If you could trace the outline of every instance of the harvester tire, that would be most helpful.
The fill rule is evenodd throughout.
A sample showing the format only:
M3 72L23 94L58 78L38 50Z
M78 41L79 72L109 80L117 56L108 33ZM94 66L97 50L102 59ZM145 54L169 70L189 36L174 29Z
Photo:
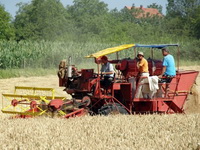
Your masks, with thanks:
M102 115L117 114L128 114L127 110L121 105L118 103L109 103L111 104L106 104L101 107L98 111L98 114Z

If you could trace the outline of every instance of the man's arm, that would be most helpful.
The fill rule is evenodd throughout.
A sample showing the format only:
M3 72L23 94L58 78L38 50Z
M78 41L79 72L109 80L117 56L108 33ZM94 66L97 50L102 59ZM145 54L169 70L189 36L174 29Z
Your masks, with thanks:
M140 60L138 64L141 68L143 66L145 62L143 61L145 60L141 60L141 62Z
M166 70L166 66L163 66L162 73L161 75L165 75L164 74Z
M107 75L114 74L114 69L112 64L109 64L109 71L107 72L102 72L103 75Z
M166 70L166 68L168 65L167 58L165 57L164 56L163 61L162 67L163 66L162 70L161 75L158 76L161 78L163 76Z
M115 72L113 71L109 72L101 72L101 74L106 75L113 74Z
M166 70L166 66L163 66L162 70L161 75L158 76L161 78L163 76Z

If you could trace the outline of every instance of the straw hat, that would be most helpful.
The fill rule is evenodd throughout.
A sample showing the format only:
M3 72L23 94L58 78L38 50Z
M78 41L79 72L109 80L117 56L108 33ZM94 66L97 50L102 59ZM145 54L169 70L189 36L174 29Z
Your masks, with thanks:
M138 52L138 55L140 55L144 56L143 52Z

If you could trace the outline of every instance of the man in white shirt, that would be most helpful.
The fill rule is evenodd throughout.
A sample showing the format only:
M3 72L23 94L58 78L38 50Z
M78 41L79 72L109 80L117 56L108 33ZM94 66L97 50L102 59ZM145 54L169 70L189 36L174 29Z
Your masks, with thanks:
M101 59L102 65L101 70L101 74L103 78L102 82L101 80L101 85L107 87L110 85L113 80L114 76L114 70L113 66L109 61L108 63L108 59L107 56L102 56Z

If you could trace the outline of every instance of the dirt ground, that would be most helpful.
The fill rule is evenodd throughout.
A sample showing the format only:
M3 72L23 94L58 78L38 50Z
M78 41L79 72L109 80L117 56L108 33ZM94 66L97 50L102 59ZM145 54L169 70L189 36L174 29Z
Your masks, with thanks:
M47 75L49 76L35 77L24 77L16 78L4 79L0 79L0 93L2 96L2 93L13 93L14 91L14 87L17 86L21 86L38 87L48 87L55 88L56 90L56 95L61 96L67 96L67 95L63 90L64 88L58 86L58 77L55 75ZM200 97L198 96L200 92L200 75L198 75L196 82L196 91L195 91L193 96L191 95L189 95L187 102L186 100L185 108L186 112L191 113L196 112L200 112ZM195 70L200 71L200 66L190 66L188 67L180 67L180 69L187 70Z
M58 82L58 77L55 75L47 75L49 76L33 77L22 77L16 78L4 79L0 79L0 93L13 93L14 91L14 87L17 86L37 87L42 87L55 88L56 90L56 95L61 96L66 96L66 92L63 91L64 88L63 87L59 87Z

